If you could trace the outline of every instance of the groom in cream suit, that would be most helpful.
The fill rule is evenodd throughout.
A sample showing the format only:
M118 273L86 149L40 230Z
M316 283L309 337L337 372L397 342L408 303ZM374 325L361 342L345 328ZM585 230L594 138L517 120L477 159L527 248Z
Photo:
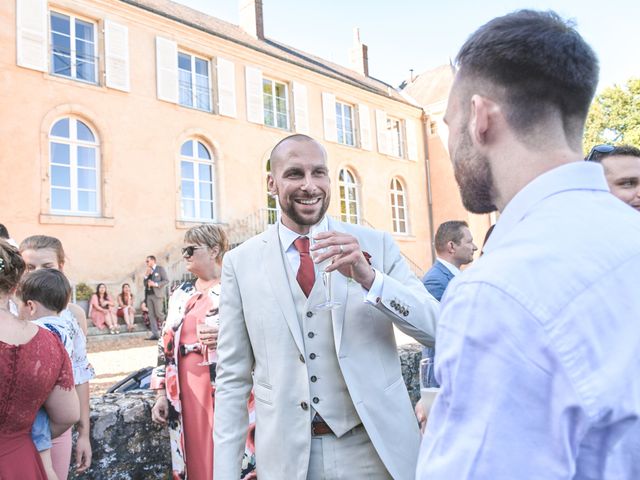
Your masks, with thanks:
M247 429L247 403L252 387L255 395L257 472L259 480L322 479L413 479L421 436L403 380L392 325L426 345L434 340L438 303L409 269L389 234L328 219L325 215L331 197L325 149L316 141L304 135L293 135L282 140L272 151L269 193L278 196L282 212L280 222L226 254L223 265L214 432L214 476L216 480L239 480ZM314 308L326 300L322 272L313 264L332 257L331 298L342 305L330 311ZM309 246L312 225L316 244Z

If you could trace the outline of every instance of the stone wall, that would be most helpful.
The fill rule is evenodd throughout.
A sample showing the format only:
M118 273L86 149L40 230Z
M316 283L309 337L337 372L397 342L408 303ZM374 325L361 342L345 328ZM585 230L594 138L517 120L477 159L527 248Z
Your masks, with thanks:
M92 467L82 475L70 474L69 480L133 480L170 479L170 452L168 432L165 428L151 422L151 410L155 395L149 389L122 394L109 394L91 399L91 430L93 453ZM418 381L418 369L421 347L413 344L399 347L402 371L412 402L416 403L420 396Z

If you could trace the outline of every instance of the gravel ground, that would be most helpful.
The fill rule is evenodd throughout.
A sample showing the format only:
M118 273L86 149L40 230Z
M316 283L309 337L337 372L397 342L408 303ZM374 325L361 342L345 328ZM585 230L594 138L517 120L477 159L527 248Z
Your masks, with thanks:
M157 357L157 342L144 340L149 334L145 332L140 333L122 334L111 336L89 337L87 347L89 360L95 369L96 377L90 382L90 389L91 395L101 395L114 383L141 368L155 365Z

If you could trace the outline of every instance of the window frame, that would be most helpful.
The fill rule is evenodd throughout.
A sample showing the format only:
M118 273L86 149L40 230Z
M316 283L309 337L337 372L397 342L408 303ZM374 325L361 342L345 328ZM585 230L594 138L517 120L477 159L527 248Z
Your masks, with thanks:
M265 82L269 82L272 89L271 100L273 116L275 124L271 126L267 121L267 109L263 108L264 113L263 116L263 121L264 125L286 131L291 131L290 108L290 101L289 99L290 91L288 83L263 76L262 79L263 93L262 98L264 107L266 94L264 91ZM284 112L286 116L286 126L284 127L279 126L277 120L279 112L277 110L277 99L280 98L275 95L275 90L276 84L283 85L285 89L284 93L285 107Z
M404 134L404 123L403 119L391 116L387 116L387 132L389 144L389 155L398 158L405 158L407 153L406 144L406 140ZM392 124L397 125L397 129L392 127Z
M338 173L338 195L340 203L340 217L343 222L357 225L361 224L362 218L360 200L360 185L357 180L358 177L354 171L348 167L342 167ZM350 200L349 195L349 190L353 188L355 200ZM349 175L353 181L345 180L343 173L345 173ZM355 215L351 213L350 205L355 205ZM353 222L351 217L355 217L355 222ZM345 207L343 214L343 203ZM342 194L344 191L344 198Z
M407 202L407 195L405 186L399 177L394 177L391 179L390 192L390 201L392 212L392 229L394 234L403 235L410 235L409 212ZM400 219L399 213L401 209L404 213L404 220ZM403 202L402 206L399 205L398 198L402 197ZM401 222L404 222L404 232L400 228ZM398 185L399 189L395 187Z
M336 110L336 139L339 144L352 147L356 147L356 135L355 120L356 122L355 113L355 105L344 101L336 100L335 104ZM351 128L350 132L347 131L345 125L345 116L344 114L346 106L350 111ZM346 141L347 133L351 133L351 143ZM340 115L338 115L338 107L340 107ZM344 141L341 141L341 133L343 138Z
M89 18L58 10L54 8L49 8L47 19L49 28L48 43L48 60L49 64L48 73L56 77L69 79L92 85L100 85L99 72L100 72L98 50L99 52L98 21ZM91 81L77 77L77 51L75 47L76 38L75 34L76 28L76 20L91 24L93 31L93 62L94 66L93 71L95 80ZM54 14L60 16L69 17L69 28L70 50L69 54L70 68L70 75L66 75L54 72L54 45L53 38L54 32L52 22L52 17ZM62 35L59 31L54 33Z
M181 221L190 222L215 223L217 218L217 190L216 179L215 158L210 147L202 140L198 138L188 138L180 144L179 157L179 174L180 196L179 200L180 210L180 217ZM194 216L192 217L186 215L183 203L185 199L184 194L183 183L185 179L182 172L182 166L183 162L190 162L193 166L193 178L185 180L193 182L194 194L193 198L186 199L194 201ZM200 183L211 183L211 218L202 217L200 204L203 200L200 196ZM211 182L206 181L204 182L200 179L199 165L208 165L211 173ZM191 157L183 155L182 149L186 142L192 142L193 153ZM210 159L203 159L197 156L198 144L202 145L209 155Z
M101 186L102 172L100 144L100 140L94 128L83 119L69 115L55 119L52 123L48 135L49 161L48 169L49 181L49 214L56 215L87 217L100 217L102 213L102 191ZM78 187L78 175L79 171L78 158L78 147L93 148L95 157L95 179L96 211L83 211L78 209L78 195L80 191L94 191ZM67 165L54 163L53 148L53 143L65 144L69 145L69 175L70 209L66 210L53 208L53 189L58 187L53 185L53 166L67 167ZM63 119L69 119L69 138L53 136L53 127ZM78 139L77 126L78 121L82 123L89 129L94 138L93 142Z
M213 113L213 98L212 75L212 63L211 59L183 50L178 49L177 53L178 95L177 104L184 107L204 112ZM207 66L207 84L208 108L203 108L198 106L198 92L197 79L199 75L196 70L196 60L200 60L206 62ZM182 103L182 91L181 72L186 72L190 74L191 105ZM180 67L180 55L184 55L189 57L191 70L188 72Z

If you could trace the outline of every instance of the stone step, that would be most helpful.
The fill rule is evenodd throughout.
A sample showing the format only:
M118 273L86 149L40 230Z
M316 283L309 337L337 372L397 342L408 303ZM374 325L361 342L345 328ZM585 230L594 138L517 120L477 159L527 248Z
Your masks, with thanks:
M116 335L111 335L109 330L106 326L101 330L94 326L90 318L87 319L88 325L87 337L115 336ZM138 333L151 332L146 326L141 315L136 315L134 319L134 329L132 333ZM120 335L128 334L125 322L123 318L118 318L118 327L120 331Z

